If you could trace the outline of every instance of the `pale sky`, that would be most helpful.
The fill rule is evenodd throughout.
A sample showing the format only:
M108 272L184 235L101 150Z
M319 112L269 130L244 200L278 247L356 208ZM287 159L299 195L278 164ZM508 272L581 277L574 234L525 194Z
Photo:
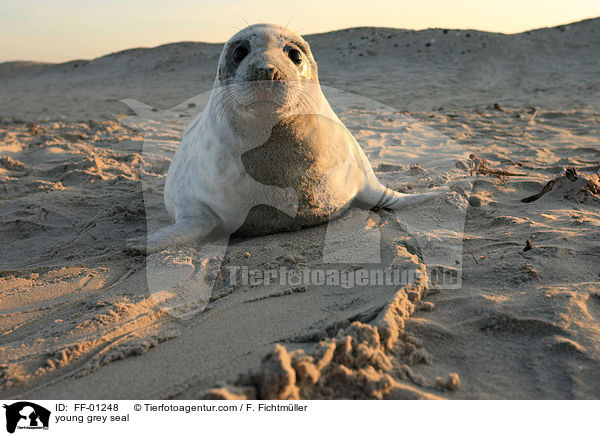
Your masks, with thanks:
M249 23L268 22L285 25L301 34L307 34L360 26L373 26L415 29L423 29L432 27L486 30L507 33L515 33L536 28L552 26L600 16L600 0L382 0L343 0L252 0L248 1L220 0L0 0L0 62L12 60L29 60L51 62L61 62L76 59L90 59L113 52L136 47L151 47L171 42L188 41L222 42Z

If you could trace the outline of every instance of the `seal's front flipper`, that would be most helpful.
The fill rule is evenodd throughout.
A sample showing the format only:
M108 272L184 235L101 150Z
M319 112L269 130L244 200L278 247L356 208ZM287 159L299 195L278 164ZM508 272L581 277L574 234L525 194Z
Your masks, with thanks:
M179 246L186 243L194 241L206 236L216 227L217 223L216 218L208 215L203 216L187 217L178 219L175 224L151 233L147 237L127 239L127 248L132 251L144 253L153 253L163 250L167 248Z
M442 187L426 193L416 194L405 194L394 191L384 186L379 183L375 184L371 183L363 188L358 194L356 198L359 202L371 208L382 208L396 210L415 205L428 201L436 197L443 195L449 191L449 187Z

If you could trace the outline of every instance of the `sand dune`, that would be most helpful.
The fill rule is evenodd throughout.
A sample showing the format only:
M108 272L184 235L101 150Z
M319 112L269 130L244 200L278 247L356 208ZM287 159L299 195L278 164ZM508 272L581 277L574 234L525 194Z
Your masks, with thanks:
M342 120L362 145L382 181L397 189L420 190L442 183L457 187L453 198L409 211L400 225L385 211L369 211L370 227L359 231L381 233L381 262L424 273L432 266L425 254L425 242L460 243L462 287L446 290L425 279L399 285L342 288L333 286L231 285L227 266L243 264L262 269L299 265L322 269L325 227L231 242L206 310L183 320L156 306L146 281L146 258L125 252L125 238L144 235L149 214L164 220L160 188L183 129L201 109L203 98L212 85L221 45L188 42L121 52L93 60L53 64L15 62L0 64L0 270L0 397L13 398L600 398L600 208L600 74L600 18L516 35L437 29L416 32L396 29L360 28L307 36L320 68L320 79ZM464 234L443 235L419 230L419 220L435 219L432 209L443 215L459 209L465 213ZM136 128L134 113L121 99L135 99L153 107L157 119ZM198 253L178 253L183 272L201 262ZM345 232L342 247L351 252L356 233ZM351 211L340 223L351 228L358 212ZM475 181L466 190L459 187L466 176ZM369 105L374 101L387 105L386 113ZM150 138L157 153L147 152Z

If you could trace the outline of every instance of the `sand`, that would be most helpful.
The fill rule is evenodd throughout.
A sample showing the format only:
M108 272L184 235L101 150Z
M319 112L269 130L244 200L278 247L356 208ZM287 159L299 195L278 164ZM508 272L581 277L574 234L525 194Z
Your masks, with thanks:
M512 35L440 29L421 31L363 28L307 36L319 66L320 79L338 114L364 148L382 181L396 189L419 191L443 184L455 187L451 197L404 212L399 223L391 212L370 210L366 226L356 228L364 216L355 209L340 220L339 248L355 269L371 265L356 240L381 234L380 263L423 273L421 277L400 285L342 287L325 285L231 284L228 267L240 265L263 269L289 267L325 268L326 225L284 234L231 241L208 302L185 318L158 304L147 278L153 260L125 251L126 238L144 235L147 228L165 220L160 191L170 160L184 130L202 108L213 80L221 45L188 42L116 53L94 60L52 64L19 61L0 65L0 398L226 398L543 399L600 398L600 213L599 148L600 110L600 19ZM186 278L203 261L200 251L171 251L169 268ZM427 278L427 272L443 263L462 278L461 286L451 290ZM442 216L458 226L441 231L432 224Z

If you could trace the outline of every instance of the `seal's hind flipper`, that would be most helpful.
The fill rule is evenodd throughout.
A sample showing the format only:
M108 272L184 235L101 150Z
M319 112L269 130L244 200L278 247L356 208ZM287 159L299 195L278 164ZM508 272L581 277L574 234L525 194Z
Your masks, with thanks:
M417 194L405 194L394 191L382 185L378 181L376 185L372 181L369 185L364 187L357 195L357 200L370 208L397 210L422 203L449 192L449 187L442 187L429 192Z

